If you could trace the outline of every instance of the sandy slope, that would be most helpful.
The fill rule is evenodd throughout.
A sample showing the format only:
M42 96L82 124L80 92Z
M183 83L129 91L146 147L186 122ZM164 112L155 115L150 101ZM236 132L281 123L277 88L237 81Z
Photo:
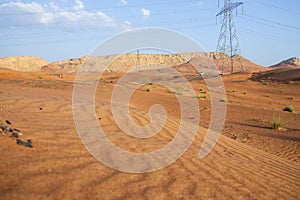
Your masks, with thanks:
M300 79L300 68L298 67L286 67L282 68L276 68L265 72L261 72L254 76L253 79L253 80L257 80L259 81L263 80L268 81L268 80L273 81L283 81L287 82L292 81L299 81Z
M276 138L260 136L259 133L274 134L280 133L260 127L264 122L253 123L259 127L235 124L237 122L244 123L259 119L273 111L271 106L280 107L290 100L282 98L270 105L269 98L265 97L267 91L275 98L293 94L295 98L296 110L299 110L299 94L293 93L295 85L279 85L286 95L281 94L277 85L263 85L259 83L243 80L242 84L233 78L224 81L228 92L228 116L223 134L214 150L205 158L200 160L197 156L206 131L204 127L199 127L196 137L188 151L179 159L168 167L155 172L143 174L132 174L119 172L104 165L91 156L82 144L76 132L71 109L72 83L60 81L56 81L54 87L49 81L42 79L22 81L9 80L2 76L0 80L1 105L0 120L10 119L14 127L21 129L24 133L23 139L29 138L33 140L34 149L26 148L16 145L14 140L6 136L0 135L0 185L0 191L1 199L298 199L300 194L299 135L299 113L288 114L278 110L277 113L291 120L288 127L295 129L293 133L288 131L282 135L296 134L293 138ZM114 122L109 109L109 99L114 82L113 76L107 76L107 80L97 89L97 117L102 119L98 121L106 130L110 139L120 147L133 151L150 151L161 147L171 140L178 125L177 103L172 93L168 93L153 84L152 93L147 93L143 87L135 93L130 103L134 120L141 124L148 123L148 117L144 111L154 102L158 101L162 102L167 110L170 121L159 135L147 140L137 140L122 134ZM200 100L200 109L204 109L201 124L207 126L209 115L209 100ZM279 149L288 154L276 155L273 149ZM193 82L194 88L204 87L200 82ZM247 133L250 139L242 141L242 133ZM233 132L239 136L235 141L229 137ZM271 144L275 146L268 153L265 148ZM240 93L247 90L247 95ZM250 132L257 132L256 136Z

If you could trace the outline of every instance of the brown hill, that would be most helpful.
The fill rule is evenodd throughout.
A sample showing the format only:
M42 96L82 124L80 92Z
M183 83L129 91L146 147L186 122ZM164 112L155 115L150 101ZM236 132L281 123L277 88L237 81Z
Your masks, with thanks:
M139 54L139 62L136 54L111 55L107 56L102 56L97 58L97 62L106 65L110 62L110 65L106 71L113 72L126 72L140 66L140 70L147 70L164 68L168 67L179 66L187 69L181 69L181 71L188 71L194 73L190 69L191 65L187 64L193 57L198 56L202 56L204 55L210 58L218 67L220 71L222 67L221 64L221 59L224 58L225 68L225 73L230 73L231 71L229 64L230 60L228 56L224 56L219 53L204 53L198 52L194 53L170 54ZM86 56L81 58L73 59L57 62L52 63L42 67L41 70L46 72L57 73L61 73L66 72L68 73L77 71L87 58ZM263 71L267 69L254 63L244 58L239 56L235 56L233 60L234 60L234 71L237 72L242 70L238 66L238 58L242 61L246 71L252 72L255 71Z
M136 54L124 54L122 55L113 55L97 57L97 63L101 65L101 64L105 65L110 64L107 71L112 72L126 72L139 66L141 70L156 69L165 67L169 67L181 64L185 62L185 61L182 57L178 55L164 54L139 54L139 65L138 63ZM42 71L54 73L60 73L64 72L69 73L76 72L87 59L87 56L81 58L71 59L58 62L51 63L41 68Z
M212 59L218 68L221 74L222 70L222 66L224 62L224 74L228 74L231 73L231 62L230 58L222 53L215 52L211 52L209 53L184 53L185 57L191 58L189 60L192 58L196 56L200 56L204 54L211 59ZM251 61L241 56L237 55L233 57L233 70L234 72L238 72L242 71L241 64L243 65L246 72L253 72L264 71L268 69L264 67L254 63Z
M0 68L4 68L16 70L21 71L39 71L41 66L47 65L48 63L47 61L43 59L38 57L28 56L23 56L21 57L8 57L0 58Z
M222 65L224 62L224 74L230 74L231 72L231 64L230 66L231 61L229 57L220 53L205 53L205 55L202 53L187 53L183 55L187 58L189 58L189 62L174 67L183 74L187 76L198 74L197 72L191 63L193 57L200 56L206 56L211 59L212 62L216 65L218 69L220 75L222 72ZM256 64L245 58L240 56L236 56L234 57L233 58L233 63L234 71L235 73L240 72L242 72L242 69L240 65L240 60L243 65L245 70L245 72L254 72L265 71L268 69L264 67ZM210 61L208 61L208 65L210 65ZM204 60L203 63L205 62Z
M74 58L66 60L50 63L41 67L40 70L44 72L51 73L65 73L63 72L71 73L76 72L84 62L86 59L86 57L82 57L80 58Z
M253 75L252 80L259 81L271 80L274 81L282 81L286 82L293 81L300 81L300 68L296 68L287 67L283 68L276 68L272 70L267 71L258 73Z
M186 68L181 70L189 73L191 72L190 67L187 63L195 56L202 56L204 55L210 58L218 67L221 72L222 68L222 63L225 62L225 74L230 73L231 69L229 65L230 61L229 57L219 53L209 53L198 52L194 53L170 54L140 54L138 59L136 54L113 55L97 57L97 63L103 64L103 66L110 64L107 71L112 72L126 72L139 66L141 70L146 70L166 68L166 67L181 66L178 68ZM50 63L40 58L34 57L16 57L0 58L0 68L5 68L22 71L42 71L48 73L74 73L84 64L88 57L86 55L85 57L77 58ZM235 72L241 71L238 60L241 60L245 68L245 70L250 72L255 71L263 71L267 69L239 56L233 57L234 71Z
M291 58L286 60L284 60L277 64L271 66L268 68L279 68L294 67L300 67L300 60L298 58L294 57Z

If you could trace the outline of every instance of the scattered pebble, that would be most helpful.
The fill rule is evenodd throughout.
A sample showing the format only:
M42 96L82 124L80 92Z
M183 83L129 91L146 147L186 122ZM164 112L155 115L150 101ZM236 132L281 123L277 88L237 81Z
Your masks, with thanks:
M17 132L21 132L20 131L19 129L13 128L13 131Z
M8 137L14 138L12 139L17 138L18 138L24 134L19 130L20 129L14 128L9 127L10 124L11 126L11 122L8 120L5 121L6 124L8 124L8 127L7 125L4 125L4 121L3 123L0 119L0 131L5 137L6 133L10 132L12 134ZM29 138L27 141L28 142L23 141L20 139L16 139L16 143L19 145L21 145L27 147L32 147L32 142Z
M13 132L11 136L13 138L17 138L23 135L21 132Z
M3 132L5 133L9 132L13 132L11 128L4 125L1 125L0 127Z
M32 141L29 139L28 138L27 142L25 142L20 139L16 139L16 144L21 145L26 147L30 147L31 149L32 145Z

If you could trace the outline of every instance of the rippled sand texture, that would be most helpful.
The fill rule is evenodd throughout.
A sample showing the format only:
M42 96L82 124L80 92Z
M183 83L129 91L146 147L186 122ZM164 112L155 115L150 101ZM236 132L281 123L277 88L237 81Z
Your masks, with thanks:
M0 134L0 199L18 199L298 199L300 195L300 124L300 94L296 92L300 83L286 84L274 83L267 85L257 82L248 81L246 76L229 76L224 78L227 92L227 117L223 133L213 151L203 159L198 158L199 151L208 127L210 111L209 93L205 94L200 93L199 87L205 88L204 84L198 81L191 82L193 86L201 95L206 95L208 99L197 99L201 113L201 121L195 138L190 148L177 161L165 168L154 172L141 174L133 174L116 171L102 164L89 153L82 143L75 128L72 111L72 81L60 80L55 77L51 81L48 75L39 74L40 78L32 78L33 74L21 74L18 78L6 75L10 73L5 71L0 80L0 121L8 119L12 122L12 126L20 129L23 133L22 139L32 139L34 148L28 148L17 145L15 140L6 135ZM110 96L115 84L116 75L107 75L97 89L96 102L96 112L99 123L111 141L116 145L126 150L136 152L149 152L160 148L170 142L175 135L179 125L180 114L177 101L173 93L157 85L141 87L133 96L130 102L131 115L134 121L141 125L149 124L149 117L146 112L153 103L161 103L165 108L168 115L167 123L160 133L148 139L137 139L124 134L115 123L110 108ZM270 128L274 115L279 116L286 122L287 131L275 131ZM287 104L293 104L297 112L293 113L282 112L282 107ZM151 86L151 93L145 90ZM293 95L293 100L289 99Z

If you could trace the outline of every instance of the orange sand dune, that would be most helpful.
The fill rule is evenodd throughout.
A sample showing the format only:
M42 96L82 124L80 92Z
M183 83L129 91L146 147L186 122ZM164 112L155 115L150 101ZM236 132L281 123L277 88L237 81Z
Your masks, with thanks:
M187 152L175 162L169 166L158 171L142 174L133 174L116 171L97 161L84 147L75 129L72 112L72 94L73 84L70 80L53 78L52 80L45 80L37 78L27 79L32 75L20 74L16 78L8 72L1 70L0 81L0 121L8 119L12 122L12 126L20 129L23 133L22 139L32 139L34 148L27 148L15 144L15 140L5 135L0 134L0 185L0 193L1 199L185 199L298 199L300 195L300 128L299 124L300 118L300 95L297 91L299 83L288 84L274 83L267 85L249 80L245 77L239 78L232 75L224 78L228 101L227 106L227 116L223 134L212 152L202 160L198 158L199 150L203 141L210 118L210 105L209 94L203 82L198 80L190 81L197 94L207 96L207 99L198 99L201 116L201 120L196 137ZM149 116L145 113L153 103L160 103L165 106L169 122L157 136L144 140L140 140L127 136L121 132L114 122L110 109L110 97L119 75L108 74L103 77L97 89L96 102L96 110L99 123L103 127L111 141L120 147L130 151L145 152L160 148L171 140L179 124L178 103L173 93L158 85L147 85L142 87L135 92L130 102L132 118L136 123L145 124L149 123ZM274 115L279 116L286 122L286 131L279 132L271 129L271 125ZM287 104L293 104L295 108L295 113L289 113L282 111L282 107ZM50 86L55 80L55 86ZM151 92L146 91L151 86ZM293 95L293 100L289 99Z

